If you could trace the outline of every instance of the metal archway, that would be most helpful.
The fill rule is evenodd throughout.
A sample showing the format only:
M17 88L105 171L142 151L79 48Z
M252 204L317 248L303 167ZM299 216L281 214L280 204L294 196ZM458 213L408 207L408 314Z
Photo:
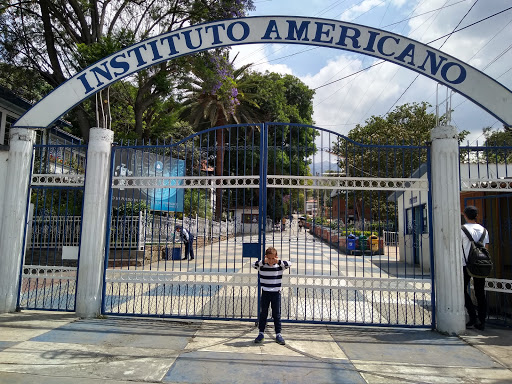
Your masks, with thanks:
M165 61L205 50L228 46L259 43L281 43L309 45L352 51L382 59L403 66L432 79L465 96L507 125L512 125L512 91L475 68L453 57L422 43L397 34L361 25L335 20L293 16L263 16L232 19L195 25L156 36L133 45L117 52L101 60L78 73L53 91L28 111L15 123L13 127L38 128L47 127L72 108L100 90L125 77L146 68Z

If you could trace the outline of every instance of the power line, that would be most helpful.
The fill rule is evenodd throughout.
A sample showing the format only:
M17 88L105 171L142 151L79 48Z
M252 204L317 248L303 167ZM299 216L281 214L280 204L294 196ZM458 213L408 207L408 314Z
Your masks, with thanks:
M468 0L460 0L458 2L443 6L439 8L422 13L405 19L387 25L381 28L386 28L394 25L399 24L405 21L411 20L418 17L423 16L427 14L453 6L463 2L465 2Z
M454 28L450 34L448 34L445 40L441 45L439 48L440 49L443 47L448 40L455 32L462 22L478 2L480 0L476 0L462 18L459 22ZM398 98L391 106L386 113L390 113L392 109L400 100L410 88L418 78L419 74L411 81L409 85ZM428 43L429 44L433 42ZM435 39L438 40L440 39Z
M461 31L482 22L488 19L496 16L502 13L511 9L512 9L512 7L510 7L506 9L489 16L471 24L467 26L451 32L445 35L439 37L429 42L425 43L427 45L439 40L450 35ZM314 90L321 88L327 85L329 85L342 80L348 77L350 77L356 74L371 68L377 65L379 65L385 62L384 60L381 61L376 63L352 74L328 83L324 84L313 89Z

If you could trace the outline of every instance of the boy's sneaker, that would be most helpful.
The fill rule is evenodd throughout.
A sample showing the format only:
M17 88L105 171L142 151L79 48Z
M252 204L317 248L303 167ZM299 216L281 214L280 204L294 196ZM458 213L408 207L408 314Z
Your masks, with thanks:
M257 337L255 338L254 342L257 343L262 343L262 342L264 339L264 335L263 333L259 333Z
M278 334L276 337L276 342L281 345L285 345L285 341L283 337L281 336L283 335Z

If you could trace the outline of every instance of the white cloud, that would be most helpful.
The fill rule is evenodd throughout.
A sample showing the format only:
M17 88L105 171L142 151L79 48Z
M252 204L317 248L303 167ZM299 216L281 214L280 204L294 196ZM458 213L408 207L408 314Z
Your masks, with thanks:
M411 84L417 73L390 63L386 63L328 86L316 90L314 116L317 125L345 134L357 123L362 123L372 115L384 115L396 101L398 106L405 103L428 101L433 107L429 110L435 113L436 91L436 82L421 75ZM509 46L512 27L509 11L493 18L453 34L440 50L471 64L512 89L512 70L505 76L499 77L509 68L512 61L512 49L487 68L488 64ZM331 50L332 53L315 51L316 64L313 70L304 67L308 53L296 56L286 64L274 65L266 59L265 52L276 52L271 58L283 57L292 51L280 46L272 46L255 54L254 47L249 46L250 57L253 62L260 57L264 65L254 67L258 70L265 68L283 73L301 74L311 73L300 78L313 89L355 72L374 63L374 58ZM346 9L343 17L356 17L367 11L357 22L375 27L440 8L447 4L445 0L414 1L392 0L390 7L384 11L380 0L365 0L356 7ZM475 1L467 1L408 20L404 33L419 41L426 43L443 35L451 33ZM494 125L495 129L502 126L493 116L456 93L452 98L453 123L460 130L470 130L469 141L481 140L482 127ZM457 28L461 28L509 7L511 0L494 0L477 3ZM441 88L438 101L443 102L446 94L445 88ZM305 9L313 7L306 0L296 0L304 4ZM445 38L431 44L436 48L440 47ZM313 16L318 9L303 13ZM440 112L445 113L445 107L442 103ZM408 87L404 95L398 99ZM368 12L372 7L376 9Z
M260 72L268 71L283 74L292 74L292 70L288 65L277 63L276 64L269 62L266 53L268 46L259 44L246 45L236 46L231 49L230 57L234 58L238 54L235 64L236 67L250 63L253 63L252 69ZM278 45L271 45L271 48L276 49Z
M384 6L386 2L383 0L365 0L360 4L352 7L348 9L342 13L340 19L346 21L350 21L361 14L368 11L374 7L379 7Z

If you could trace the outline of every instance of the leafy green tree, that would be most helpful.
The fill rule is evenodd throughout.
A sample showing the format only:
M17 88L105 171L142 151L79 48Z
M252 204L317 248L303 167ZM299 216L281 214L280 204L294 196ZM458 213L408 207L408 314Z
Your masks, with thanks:
M504 125L502 129L494 130L494 131L489 127L484 128L483 130L485 138L485 150L483 150L483 155L487 160L487 161L499 163L511 163L512 161L512 144L512 127L506 126Z
M94 0L45 0L27 1L5 0L0 7L0 61L16 67L34 70L52 89L59 86L74 74L101 58L137 41L188 25L202 22L243 16L247 10L254 8L252 0L155 0L114 0L101 2ZM158 99L166 99L171 93L172 87L183 72L183 65L177 65L174 59L138 73L131 82L136 84L137 92L133 105L134 129L141 138L145 129L152 129L144 126L144 113ZM103 90L95 100L97 108L86 103L74 108L69 118L80 127L81 135L87 140L90 126L110 121L111 114L108 105L112 103L108 90ZM100 118L96 120L96 110L101 112Z
M291 75L283 75L268 72L264 73L252 72L250 76L254 85L255 102L259 105L264 122L292 123L308 125L313 125L313 101L314 92L297 78ZM312 157L316 152L315 137L319 134L314 128L281 124L269 124L268 139L269 150L267 168L268 174L281 175L310 175L309 167ZM267 193L267 214L276 221L288 216L295 210L300 210L304 205L304 193L302 189L282 188L268 188Z
M230 61L228 52L224 50L217 50L212 52L206 52L197 56L194 68L192 72L193 76L187 78L182 87L184 93L183 114L197 129L223 126L230 123L252 123L257 121L259 115L256 111L258 107L249 91L250 84L246 72L250 65L245 65L235 70L232 60ZM226 138L225 129L219 129L215 131L216 153L215 173L217 177L224 175ZM216 219L220 221L222 212L222 188L216 188Z
M193 216L197 214L200 217L211 219L212 215L211 216L212 209L208 195L207 191L196 189L186 189L184 196L184 213L186 216L191 215Z
M427 112L428 104L427 102L400 105L385 116L373 116L366 120L364 125L358 125L348 133L348 138L340 137L333 144L333 152L339 157L339 165L347 177L380 178L410 178L419 167L427 161L427 151L419 146L425 146L430 139L430 132L436 125L436 118L435 114ZM387 203L387 193L376 191L350 191L342 197L348 202L350 206L361 208L360 217L362 217L365 209L370 208L373 218L377 220L395 220L395 211L393 203Z

